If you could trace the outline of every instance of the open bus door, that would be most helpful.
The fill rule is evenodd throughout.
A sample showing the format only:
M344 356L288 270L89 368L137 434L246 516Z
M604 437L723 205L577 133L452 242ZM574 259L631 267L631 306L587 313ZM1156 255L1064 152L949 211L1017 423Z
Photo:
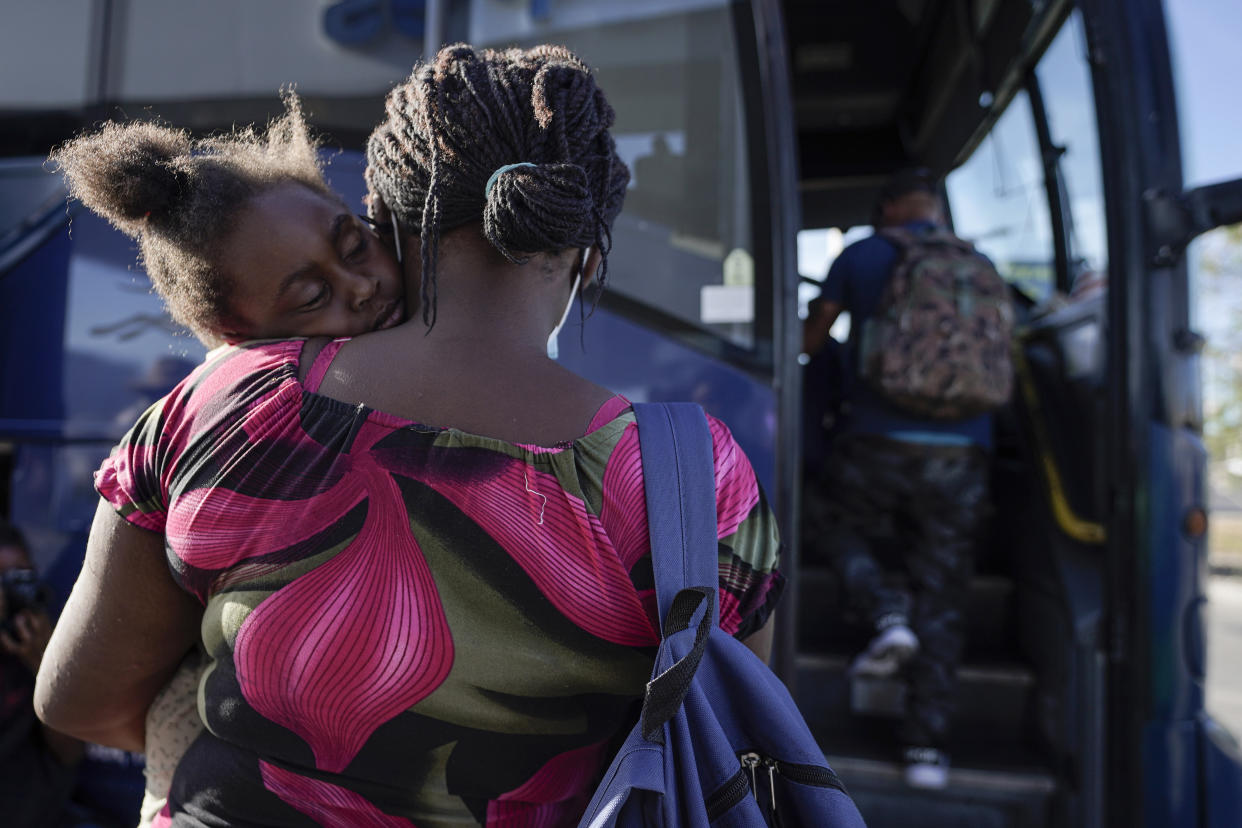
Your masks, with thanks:
M1111 504L1107 519L1109 572L1109 689L1106 707L1110 732L1110 811L1114 824L1227 826L1242 821L1242 758L1237 745L1204 711L1205 644L1202 611L1205 603L1206 537L1193 518L1206 507L1206 451L1203 445L1198 356L1204 339L1192 329L1185 247L1193 237L1216 226L1242 221L1242 180L1184 193L1177 117L1163 8L1159 0L1133 0L1121 16L1106 1L1082 0L1093 61L1107 204L1110 260L1107 426L1103 433Z
M998 518L970 591L966 660L961 669L950 788L932 793L904 789L892 746L891 721L902 712L901 684L850 681L844 667L861 640L848 637L848 620L831 608L832 578L810 553L815 539L803 538L797 668L787 680L871 825L1235 825L1242 819L1242 780L1237 745L1203 713L1203 536L1186 530L1203 501L1204 458L1196 358L1202 339L1189 328L1187 274L1180 253L1196 232L1240 218L1237 183L1182 194L1177 124L1163 14L1159 0L1125 3L1001 2L878 4L831 11L794 1L783 4L791 60L803 227L847 228L868 224L878 188L890 170L916 163L948 175L947 203L959 234L975 239L1012 282L1025 322L1017 344L1018 392L999 417L993 491ZM1059 306L1053 294L1094 279L1108 289Z

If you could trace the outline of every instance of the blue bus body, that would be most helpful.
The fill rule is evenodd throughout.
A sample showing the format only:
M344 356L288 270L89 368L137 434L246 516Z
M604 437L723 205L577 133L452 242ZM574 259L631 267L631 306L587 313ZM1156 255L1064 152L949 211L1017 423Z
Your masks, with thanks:
M349 57L413 63L423 43L462 39L488 45L564 41L595 67L618 112L617 141L636 178L615 233L610 292L572 315L560 338L563 364L635 400L694 399L731 426L777 509L787 542L788 580L775 663L872 825L1125 826L1223 828L1242 824L1242 761L1237 742L1204 711L1206 538L1187 519L1206 504L1197 336L1190 328L1188 277L1181 249L1202 223L1182 188L1175 102L1160 0L1062 2L878 3L853 9L777 0L606 2L333 2L320 11L320 40ZM884 745L893 688L860 687L843 676L849 639L826 570L802 558L803 441L804 421L799 318L798 230L866 225L877 188L889 170L915 161L949 174L948 205L963 235L974 228L969 180L991 143L1013 141L1019 111L1038 174L1032 179L1047 242L1034 259L1016 246L998 258L1028 311L1079 275L1093 255L1107 274L1107 292L1049 313L1031 313L1019 337L1019 389L997 428L996 529L975 582L952 784L938 795L908 791ZM0 510L28 533L38 565L63 601L76 577L96 502L90 474L137 415L203 358L203 346L171 323L135 261L135 244L65 197L42 166L45 150L125 97L106 95L68 114L30 110L4 116L4 125L32 129L0 162ZM1079 37L1099 174L1099 249L1076 248L1092 229L1069 195L1081 183L1060 166L1058 46ZM382 84L364 94L309 96L311 110L343 149L329 154L331 183L353 204L362 205L362 137L378 112ZM142 792L137 757L96 749L83 768L80 801L126 825ZM205 131L273 114L276 101L220 95L154 108L165 117Z

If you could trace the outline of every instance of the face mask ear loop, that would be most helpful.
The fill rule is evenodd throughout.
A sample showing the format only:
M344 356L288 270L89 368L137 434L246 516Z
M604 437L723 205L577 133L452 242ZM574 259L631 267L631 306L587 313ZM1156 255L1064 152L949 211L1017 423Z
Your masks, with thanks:
M567 319L577 294L581 282L588 251L584 249L582 262L571 288L570 296L560 319L548 337L546 349L549 358L555 360L559 355L559 349L558 336Z
M394 233L394 243L396 258L398 264L402 263L403 258L400 237L400 232L397 220L395 214L390 212L390 217Z

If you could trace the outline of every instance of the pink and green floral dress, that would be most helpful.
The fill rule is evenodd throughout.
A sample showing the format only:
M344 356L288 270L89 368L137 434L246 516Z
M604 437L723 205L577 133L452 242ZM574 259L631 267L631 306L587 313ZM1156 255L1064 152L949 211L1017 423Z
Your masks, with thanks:
M217 353L145 414L97 473L97 488L128 522L163 534L170 575L203 603L202 640L210 662L199 687L199 710L206 728L178 765L168 807L159 822L180 826L573 826L638 708L658 640L638 437L628 402L618 396L601 408L584 437L551 448L523 445L425 425L320 395L315 390L341 342L325 347L303 383L297 376L303 340L246 344ZM724 424L713 419L722 627L742 638L764 625L780 592L776 524L751 468Z

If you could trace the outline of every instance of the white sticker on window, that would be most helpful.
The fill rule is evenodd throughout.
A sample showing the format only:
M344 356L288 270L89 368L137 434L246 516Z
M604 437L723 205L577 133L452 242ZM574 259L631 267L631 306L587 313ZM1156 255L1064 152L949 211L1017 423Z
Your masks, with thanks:
M747 251L741 248L734 248L724 259L722 267L723 281L724 285L752 286L754 282L754 264L753 259Z
M706 324L733 323L748 323L754 321L754 292L751 286L720 285L708 285L701 288L701 299L700 320Z

